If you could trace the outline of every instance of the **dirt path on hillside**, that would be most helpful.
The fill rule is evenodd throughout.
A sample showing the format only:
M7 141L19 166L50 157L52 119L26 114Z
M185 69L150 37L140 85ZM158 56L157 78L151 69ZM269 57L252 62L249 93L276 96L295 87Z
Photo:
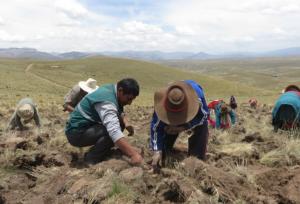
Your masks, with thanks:
M39 79L51 84L55 86L61 87L69 89L70 87L62 85L63 84L59 84L56 82L48 79L36 74L33 72L31 72L31 71L34 66L34 64L32 63L28 65L25 69L25 73L28 74L29 74Z

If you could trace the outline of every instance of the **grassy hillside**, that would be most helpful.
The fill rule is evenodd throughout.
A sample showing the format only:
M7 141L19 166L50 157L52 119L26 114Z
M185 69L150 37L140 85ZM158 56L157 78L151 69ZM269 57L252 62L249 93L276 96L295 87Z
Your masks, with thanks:
M300 85L300 57L288 57L286 58L263 58L251 59L229 60L196 60L165 62L163 63L169 66L180 68L187 70L192 70L204 74L208 75L221 77L223 79L245 84L256 87L265 89L274 90L278 92L281 90L288 84L294 83L295 84Z
M86 58L88 59L64 61L41 61L19 60L10 60L4 59L0 60L0 70L1 80L0 78L1 99L6 99L14 102L21 97L30 96L42 103L62 103L63 97L70 87L77 83L81 80L85 80L90 77L95 78L100 84L109 83L113 83L125 77L132 77L137 79L141 86L141 94L135 104L144 105L151 105L154 91L171 81L186 79L192 79L200 83L203 87L207 96L209 99L222 98L228 99L231 94L244 98L251 97L255 95L259 95L263 97L269 96L273 96L275 92L257 89L240 83L227 81L216 77L210 77L196 73L170 68L157 64L139 61L113 58Z

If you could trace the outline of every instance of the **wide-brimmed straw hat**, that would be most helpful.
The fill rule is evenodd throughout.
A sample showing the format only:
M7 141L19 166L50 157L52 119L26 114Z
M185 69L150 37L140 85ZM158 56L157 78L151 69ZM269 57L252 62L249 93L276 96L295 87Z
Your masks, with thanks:
M78 84L81 89L88 93L90 93L96 90L99 87L95 84L97 84L97 81L95 79L91 78L90 78L86 81L80 81Z
M17 115L21 118L25 120L29 120L29 119L33 118L34 114L34 110L33 107L29 104L22 104L24 105L20 105L17 109Z
M166 87L161 89L155 93L154 98L154 108L157 115L160 120L167 124L172 125L180 125L188 122L192 120L196 115L201 105L201 103L194 89L188 84L183 81L177 81L170 84Z
M282 93L284 93L288 91L299 91L300 93L300 88L296 85L289 85L284 89L283 88Z

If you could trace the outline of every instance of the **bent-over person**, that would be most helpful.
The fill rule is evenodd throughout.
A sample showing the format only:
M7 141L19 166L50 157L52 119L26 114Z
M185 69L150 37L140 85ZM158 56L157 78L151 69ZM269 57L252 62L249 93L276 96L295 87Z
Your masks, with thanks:
M98 88L97 83L98 82L94 79L90 78L86 81L80 81L79 83L72 87L72 89L65 95L64 100L63 111L73 112L76 106L82 99L87 94L92 92Z
M274 128L274 131L277 133L278 129L289 130L297 128L300 128L300 89L298 86L294 85L288 85L283 91L283 92L277 100L272 111L272 124Z
M12 130L16 129L23 130L25 129L25 124L30 122L33 120L38 128L42 127L41 126L41 122L40 119L36 105L31 98L22 98L17 105L16 109L13 114L11 118L7 128L8 130Z
M223 100L214 100L208 104L208 108L211 110L214 110L215 118L215 122L210 116L209 120L210 124L214 127L218 129L227 129L231 127L231 125L234 125L236 121L236 116L235 112L231 109L230 105L226 104Z
M177 81L172 83L156 92L154 96L154 112L151 123L151 131L150 144L153 151L152 168L153 166L154 171L164 164L164 161L169 154L173 149L174 144L180 132L191 129L192 133L188 140L188 155L197 157L199 159L205 160L206 151L208 139L208 127L207 118L209 113L202 87L194 81L190 80L185 81Z

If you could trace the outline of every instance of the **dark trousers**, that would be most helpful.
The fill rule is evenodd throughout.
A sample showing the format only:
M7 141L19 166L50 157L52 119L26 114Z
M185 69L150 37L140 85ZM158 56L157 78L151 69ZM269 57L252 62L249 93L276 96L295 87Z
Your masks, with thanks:
M297 128L299 125L299 114L297 117L296 112L293 107L293 106L286 104L282 105L281 105L278 110L275 117L273 118L272 123L274 127L274 130L277 132L278 129L282 129L287 130L294 128Z
M208 126L207 124L203 124L194 128L192 136L188 139L188 153L190 156L194 156L198 158L198 159L205 160L206 150L207 150L208 136ZM164 159L173 148L175 142L179 134L173 135L166 134L165 137L163 155Z
M109 153L114 144L109 135L106 129L103 125L99 124L96 124L84 130L79 130L78 132L70 133L66 133L67 138L71 145L78 147L81 147L92 146L89 150L85 155L85 160L92 163L96 163L104 160L105 158Z

